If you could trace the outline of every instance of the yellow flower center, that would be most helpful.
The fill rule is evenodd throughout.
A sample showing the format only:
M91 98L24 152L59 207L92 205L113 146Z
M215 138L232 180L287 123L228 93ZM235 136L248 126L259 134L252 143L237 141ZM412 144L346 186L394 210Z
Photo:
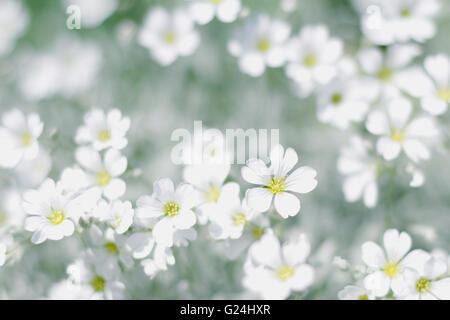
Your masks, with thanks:
M210 2L216 5L220 4L223 0L210 0Z
M218 199L220 195L221 190L217 187L212 185L211 186L205 193L205 198L207 202L217 202Z
M286 188L285 179L283 178L279 178L273 177L270 182L268 187L270 191L274 194L276 194L283 193Z
M241 213L236 213L238 214L234 215L232 219L235 226L241 226L247 223L247 220L245 214Z
M441 99L445 101L446 102L450 102L450 87L444 87L439 89L437 94L439 99Z
M425 278L419 278L416 282L416 290L420 293L425 293L429 291L431 286L431 281Z
M270 41L267 39L263 38L263 39L258 40L257 45L256 45L258 50L263 53L267 52L270 49L271 45Z
M175 43L177 38L176 34L170 31L169 31L164 34L164 41L168 44L173 44Z
M21 135L21 137L22 145L26 147L30 146L33 140L33 137L31 133L27 132L26 132Z
M111 136L109 130L105 129L103 130L101 130L98 135L98 140L102 141L100 142L105 142L109 140L110 140Z
M61 210L52 210L51 214L48 217L48 219L52 225L57 225L61 224L64 220L65 219L65 215L63 211Z
M391 131L391 139L397 142L403 142L405 139L405 134L403 130L395 129Z
M0 211L0 226L6 225L6 223L8 219L7 213L3 211Z
M115 222L116 226L119 226L121 224L122 220L123 219L119 216L115 216L114 219L115 217Z
M400 267L398 263L396 262L390 262L385 265L384 270L385 274L390 278L395 278L400 271Z
M179 214L180 207L179 206L176 202L172 201L168 201L164 206L164 210L165 216L169 217L173 217Z
M291 266L287 265L282 265L277 271L277 276L280 280L284 281L294 275L294 270Z
M359 300L369 300L368 297L368 295L367 294L363 294L359 296L358 299Z
M339 104L342 100L342 95L338 93L336 93L332 95L331 100L333 104Z
M91 286L93 287L94 291L98 292L102 292L105 288L105 279L99 276L95 276L91 281Z
M411 10L408 8L403 8L400 13L401 16L404 17L409 17L411 14Z
M117 255L119 254L119 250L116 244L112 242L109 242L104 244L104 247L108 253L115 255Z
M392 75L392 70L390 68L384 67L382 68L381 68L377 74L377 76L379 79L383 81L387 81L391 79Z
M313 54L308 54L306 55L305 56L303 60L304 64L304 65L310 68L316 65L317 61L317 59L315 55Z
M109 183L111 179L111 175L106 171L101 171L97 173L96 178L96 182L98 186L103 187L109 184Z
M254 238L258 240L261 239L261 238L264 234L264 229L263 229L260 227L256 226L252 228L251 233Z

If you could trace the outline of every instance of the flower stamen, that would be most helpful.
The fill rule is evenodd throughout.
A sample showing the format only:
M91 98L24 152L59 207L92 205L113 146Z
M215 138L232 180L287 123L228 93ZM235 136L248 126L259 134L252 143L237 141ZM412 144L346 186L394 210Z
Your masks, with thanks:
M180 207L179 206L176 202L172 201L168 201L164 206L164 210L165 216L169 217L173 217L179 214Z
M247 222L247 220L245 214L241 213L236 213L238 214L234 215L232 219L235 226L241 226L246 224Z
M273 177L270 182L268 187L272 194L279 194L284 192L286 188L285 179L286 178L281 178Z
M65 219L65 215L63 211L61 210L55 210L53 209L51 213L48 217L48 219L52 225L57 225L61 224L64 220Z
M396 262L390 262L385 265L384 270L385 274L390 278L393 278L397 276L400 271L400 267L398 263Z
M280 280L284 281L294 275L294 270L291 266L287 265L282 265L277 271L277 276Z
M98 140L102 142L106 142L106 141L110 140L111 136L110 132L108 131L110 130L105 129L103 130L101 130L98 135Z
M98 186L103 187L109 184L110 180L111 180L111 176L108 172L103 170L103 171L98 172L96 176L96 182Z

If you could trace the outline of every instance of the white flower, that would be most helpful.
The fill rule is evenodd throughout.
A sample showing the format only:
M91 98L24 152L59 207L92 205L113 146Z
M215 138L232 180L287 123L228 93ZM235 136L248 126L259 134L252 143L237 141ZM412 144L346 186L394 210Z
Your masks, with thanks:
M5 189L5 190L0 191L0 234L2 229L6 229L10 227L15 228L22 228L25 217L25 212L23 212L21 195L18 191L14 190L9 190Z
M228 259L232 260L236 259L246 252L251 245L256 241L260 240L265 233L268 229L270 225L270 221L268 217L259 213L255 213L252 219L244 229L241 236L239 238L233 239L230 238L220 244L224 252ZM245 204L245 198L243 202Z
M66 37L58 39L47 51L35 53L29 53L22 58L22 67L19 73L19 85L22 92L27 99L32 100L39 100L53 95L59 93L66 97L71 97L87 90L94 83L102 62L102 57L100 49L96 44L82 42L74 37Z
M94 1L90 0L65 0L64 3L67 7L71 5L74 5L80 8L81 14L81 28L87 27L88 28L92 28L98 26L116 10L119 4L119 0L98 0Z
M81 300L86 299L91 297L91 291L85 287L78 284L73 283L70 279L64 279L52 285L47 296L48 300Z
M317 185L316 172L313 168L306 166L301 167L288 174L298 162L298 158L297 154L292 148L288 148L285 154L284 149L281 145L277 145L272 150L270 154L271 166L268 168L262 160L256 159L249 160L246 166L242 168L241 172L243 179L250 183L259 185L261 186L247 190L246 195L247 202L250 207L259 212L264 212L269 209L273 198L276 211L284 218L291 216L295 216L300 210L300 200L290 192L301 193L308 193L314 189Z
M90 143L97 150L102 150L111 147L117 149L122 149L126 146L128 142L125 136L130 126L130 119L127 117L123 117L119 109L112 109L105 115L104 111L100 109L94 109L85 115L84 119L85 125L79 128L75 139L78 144Z
M171 15L163 8L157 7L148 12L144 20L144 24L138 36L138 40L141 45L149 49L154 59L160 64L165 66L173 63L178 56L187 56L193 54L199 44L200 40L199 34L194 28L194 23L190 16L184 11L180 9L176 9Z
M430 75L434 81L434 85L429 93L422 98L421 103L423 109L434 115L439 115L446 112L450 101L450 60L448 56L442 54L434 56L430 56L425 59L424 65L427 72Z
M29 18L28 14L20 1L14 0L2 0L0 3L0 56L8 53L12 51L15 45L16 39L20 37L24 32L29 22Z
M371 12L363 17L361 22L364 35L372 42L379 45L388 45L397 42L406 42L412 40L422 42L433 37L436 32L436 28L432 19L438 14L440 7L439 1L435 0L375 0L367 1L358 1L367 5L359 7L367 12L369 5L376 5L377 12ZM377 13L377 17L372 15Z
M380 297L386 296L391 288L396 297L400 295L404 292L406 285L404 275L405 271L416 265L416 250L406 255L411 247L411 237L405 232L400 233L395 229L389 229L384 234L383 238L384 250L378 245L371 241L367 242L362 245L362 260L367 266L373 269L373 272L368 275L364 278L364 285L366 289L372 292L375 296Z
M42 184L38 190L30 190L24 194L24 198L23 207L26 213L30 215L25 221L25 229L34 233L31 240L35 245L41 243L48 239L51 240L60 240L64 237L72 236L74 229L74 224L72 220L72 216L77 216L80 209L80 204L78 203L76 195L64 193L61 186L50 179L46 179Z
M43 131L43 124L40 119L38 114L32 113L26 116L18 109L14 109L7 112L2 116L2 126L0 126L0 148L2 156L0 158L0 166L3 167L10 168L14 167L23 160L31 160L37 157L39 150L39 145L37 140Z
M126 241L125 245L127 249L131 252L134 259L141 259L147 257L151 252L155 244L155 241L151 232L147 231L145 232L141 232L133 233Z
M256 213L256 212L249 207L244 199L241 203L239 196L239 185L235 183L230 183L229 186L224 186L224 190L223 195L220 196L217 203L218 212L210 216L211 224L209 229L214 239L224 239L228 238L235 239L239 238L242 234L244 229ZM230 188L230 192L225 192L225 188Z
M346 201L353 202L362 198L365 205L370 208L376 205L378 198L378 188L377 183L378 167L376 159L368 153L368 144L358 136L353 136L350 140L350 145L343 148L338 159L337 166L340 173L345 176L343 186L343 190Z
M260 14L248 19L242 29L238 30L232 39L228 42L228 49L231 55L239 57L239 66L241 71L255 77L261 75L265 70L266 65L270 67L280 67L285 63L286 57L286 50L285 46L290 33L290 28L285 22L278 20L272 20L266 15Z
M409 174L411 175L411 179L409 185L411 187L417 188L423 185L425 181L425 177L422 171L415 167L414 165L410 164L406 167L405 171Z
M378 90L371 80L367 79L353 79L347 80L338 78L327 85L319 89L317 101L318 101L318 119L322 122L329 123L342 130L347 129L352 122L362 122L369 109L370 103L374 101L378 94Z
M429 254L421 250L414 250L414 268L405 271L406 290L401 298L408 300L450 300L450 277L443 278L447 273L447 266L445 261Z
M311 265L304 263L310 252L310 244L304 235L301 235L294 241L286 243L281 246L279 241L272 231L268 231L259 241L252 245L249 251L249 261L246 266L245 271L244 286L250 290L260 294L263 299L286 299L290 295L292 291L302 291L309 287L314 281L314 270Z
M153 249L153 257L141 261L141 265L144 267L144 271L151 279L159 272L167 269L167 265L173 265L175 261L173 254L170 248L160 244L156 243L151 232L147 231L148 232L139 232L135 233L128 238L125 245L132 254L133 258L138 259L149 257ZM176 230L173 237L173 244L176 246L187 246L189 242L196 239L197 235L196 231L193 229L187 229L185 230Z
M43 148L39 146L39 151L35 159L22 161L14 168L14 172L22 185L28 187L33 188L41 184L43 180L47 177L51 169L52 165L52 160L49 153Z
M441 249L437 248L432 251L431 254L434 258L442 260L447 266L447 271L446 276L450 276L450 255L447 254L447 252Z
M119 261L127 268L132 267L134 263L131 252L128 249L126 243L127 239L122 235L117 233L112 229L108 227L104 232L96 225L92 225L89 231L89 236L90 240L94 246L90 249L96 260L104 264L104 267L113 270L119 270Z
M81 217L86 220L92 216L93 211L97 206L97 204L101 197L102 193L102 189L92 185L91 178L85 171L79 168L69 168L64 169L61 175L61 177L58 183L61 187L64 193L76 194L80 205L80 209L77 214L72 217L72 220L77 223Z
M136 215L140 219L158 219L152 231L155 241L159 244L169 247L173 246L174 237L175 230L184 230L192 228L196 222L196 216L192 210L196 200L195 192L192 186L188 184L181 184L175 189L172 181L167 178L154 181L154 191L151 197L146 195L140 197L137 201Z
M223 184L230 170L230 165L214 165L206 164L204 165L194 165L185 167L183 172L184 180L196 188L198 199L198 203L199 223L205 224L213 217L217 214L221 207L219 203L224 204L230 196L235 194L236 187L236 183L231 183Z
M103 194L110 200L115 199L123 195L126 189L126 185L124 181L118 178L118 177L124 173L127 167L127 159L118 150L110 149L105 153L103 160L101 158L98 152L88 147L81 147L76 150L76 160L88 171L87 176L90 185L102 190Z
M288 63L286 67L286 72L287 76L295 81L299 86L300 91L299 94L304 97L310 94L317 84L322 85L327 83L337 74L337 62L341 57L343 49L343 45L341 40L334 38L330 38L327 27L323 25L306 25L300 32L298 36L293 38L288 42L287 49L287 57Z
M371 47L360 50L357 55L362 71L367 75L371 76L377 83L382 97L388 98L397 97L400 93L400 89L415 97L421 97L431 85L430 81L422 71L416 68L407 67L415 58L421 54L421 48L414 44L399 44L388 47L384 54L379 48Z
M141 261L141 265L142 265L144 269L144 273L150 277L151 279L155 277L159 272L167 270L167 265L175 265L175 259L171 248L160 244L157 244L155 250L153 259L145 259Z
M411 116L413 109L410 101L405 98L398 98L390 101L385 110L375 110L370 113L367 120L366 125L368 131L375 135L379 135L376 148L379 154L383 155L386 160L392 160L398 157L402 149L408 157L414 162L429 159L430 153L425 143L427 139L429 140L437 136L438 132L432 118L425 116L420 116L413 119Z
M374 298L365 288L358 286L352 285L348 285L338 293L338 298L341 300L373 300Z
M195 0L189 7L190 13L194 20L201 25L209 23L215 16L221 21L227 23L233 22L238 16L239 12L241 8L241 0Z
M114 271L111 269L102 267L103 261L97 261L91 254L86 258L87 262L81 259L76 261L67 267L67 271L70 281L75 284L82 287L81 291L83 294L83 299L98 300L106 299L108 300L123 299L125 286L119 279L118 270Z
M119 234L122 234L126 232L133 222L134 212L130 201L123 202L119 200L114 200L109 203L102 199L98 201L97 208L94 209L93 216L98 218L101 221L105 221L113 230Z

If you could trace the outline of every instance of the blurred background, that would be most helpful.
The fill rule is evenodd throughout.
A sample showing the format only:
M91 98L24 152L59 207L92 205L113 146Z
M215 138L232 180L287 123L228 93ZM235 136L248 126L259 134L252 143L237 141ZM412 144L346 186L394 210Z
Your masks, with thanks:
M312 288L301 297L307 299L335 299L338 291L350 281L349 275L340 271L331 264L335 255L360 262L360 245L367 240L377 240L387 227L394 227L412 234L414 248L450 250L450 165L449 150L434 150L432 160L422 165L427 179L423 187L415 189L408 187L408 177L398 177L380 182L380 199L377 207L368 210L361 202L346 203L342 191L342 179L336 168L336 161L341 147L347 143L351 132L340 131L317 120L315 95L302 99L296 96L282 68L268 68L261 77L253 78L239 71L237 60L227 52L227 43L234 30L243 23L245 16L229 25L216 20L204 26L197 26L201 36L200 46L193 55L180 58L168 67L161 66L151 58L148 51L137 43L136 35L148 10L158 4L168 9L185 5L189 1L173 0L154 1L144 0L119 0L116 10L96 26L70 30L66 26L68 1L21 1L28 18L28 24L10 52L0 57L0 114L15 107L27 113L37 111L45 126L40 142L49 152L52 161L49 176L57 180L62 169L75 163L75 131L83 122L83 115L94 106L105 109L119 108L131 121L127 147L122 151L128 158L129 167L124 177L127 184L127 193L123 198L134 202L140 195L151 193L153 180L163 177L170 177L177 182L181 181L182 167L170 162L170 152L175 143L170 140L171 132L178 127L193 130L193 120L203 120L203 126L221 129L232 128L253 128L280 129L280 142L295 149L299 153L300 164L310 165L318 171L319 185L315 191L302 197L302 209L299 215L275 226L281 232L305 232L312 243L311 260L317 271L317 278ZM176 264L150 280L138 265L125 274L128 298L165 299L254 298L242 288L244 254L236 260L227 259L221 246L210 238L206 229L198 228L199 238L186 248L175 248ZM81 249L77 239L73 237L37 246L25 245L20 247L22 257L20 263L10 264L0 269L0 298L8 299L45 297L51 285L64 277L66 265L74 260ZM287 21L296 35L303 25L321 23L327 25L332 35L344 41L346 55L352 56L364 42L359 25L360 17L350 0L298 0L293 11L286 10L278 0L244 0L243 4L250 14L261 12ZM49 84L40 96L33 91L33 86L48 83L40 68L46 63L44 55L67 55L69 65L71 57L87 51L92 49L92 56L86 55L84 64L68 68L67 79L77 77L81 83L66 83L67 88L80 86L79 91L63 90L53 93ZM444 6L437 20L438 34L423 45L424 54L450 53L450 20L449 3L444 1ZM6 190L17 186L17 172L0 169L0 189ZM229 179L239 181L242 190L248 186L240 177L240 166L234 165ZM448 123L448 112L442 123ZM84 70L88 64L91 72Z

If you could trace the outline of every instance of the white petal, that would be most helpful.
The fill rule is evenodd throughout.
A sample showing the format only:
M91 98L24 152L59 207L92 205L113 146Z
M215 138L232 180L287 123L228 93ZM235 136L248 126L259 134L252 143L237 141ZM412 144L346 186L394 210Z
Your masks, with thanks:
M127 158L121 155L120 151L114 149L110 149L105 153L104 160L105 168L109 174L115 177L119 176L124 173L127 167Z
M386 261L384 254L384 253L381 247L375 243L371 241L367 242L365 242L362 246L362 259L364 263L370 267L377 268L383 268Z
M389 278L385 275L383 271L378 271L369 275L364 278L364 285L366 289L372 292L375 296L380 297L385 296L389 291L390 286L390 282Z
M88 147L81 147L76 150L75 156L78 162L85 168L93 172L97 172L102 170L103 168L102 162L99 153L93 149Z
M265 164L262 160L258 159L252 159L248 161L247 166L242 167L241 174L244 180L248 182L253 184L264 185L266 184L270 173Z
M402 232L399 234L398 230L394 229L389 229L384 233L383 240L384 247L386 251L388 260L391 261L398 261L406 255L406 253L410 250L412 242L411 238L406 232Z
M300 210L300 200L294 195L290 193L286 192L278 194L275 195L274 205L276 210L283 218L287 218L290 216L295 216Z
M224 1L224 3L219 5L217 9L217 16L220 21L227 23L234 21L237 17L241 8L241 2L238 0L226 0L228 1Z
M249 252L250 256L256 264L260 265L269 266L273 268L278 268L281 264L281 249L279 241L272 231L267 231L260 240L256 242L250 247Z
M299 193L308 193L315 189L318 183L315 178L317 174L316 170L310 167L306 166L302 166L294 171L287 177L286 182L286 188L287 190Z
M382 155L385 159L385 160L389 161L394 159L397 158L400 153L401 149L401 144L398 142L391 139L387 137L383 137L379 138L376 145L378 153Z
M417 162L421 161L422 160L426 160L430 158L430 153L426 146L421 142L417 140L413 139L408 139L410 140L406 140L403 144L403 147L406 154L412 161Z
M196 222L196 216L193 211L189 210L188 210L181 212L176 216L172 218L172 222L175 227L182 230L188 229L193 226Z
M303 264L295 268L294 275L291 277L287 279L287 281L292 290L296 291L300 291L305 289L310 286L313 282L315 273L313 267L307 264Z
M112 179L104 189L104 195L110 200L119 198L120 197L125 193L126 189L126 185L124 181L120 179L116 178Z
M436 82L440 86L444 86L450 84L450 61L447 55L439 54L434 56L430 56L425 59L424 65L426 70Z
M255 77L259 76L263 74L265 70L265 66L263 57L259 54L255 53L245 53L245 54L241 56L239 60L239 64L241 71L246 73L254 77Z
M410 101L404 98L399 98L393 100L388 104L387 111L389 115L391 126L396 129L403 129L405 126L411 114L412 110L412 105Z
M173 245L173 236L175 229L174 229L172 224L169 220L169 218L164 218L158 222L154 227L152 232L155 240L158 244L165 246L170 247Z
M252 188L247 190L246 195L246 200L249 206L253 209L258 212L264 212L268 210L271 204L272 199L273 195L268 189L264 188Z
M366 124L366 127L369 132L376 135L387 134L391 133L390 132L389 121L385 113L384 113L380 110L375 110L369 114Z

